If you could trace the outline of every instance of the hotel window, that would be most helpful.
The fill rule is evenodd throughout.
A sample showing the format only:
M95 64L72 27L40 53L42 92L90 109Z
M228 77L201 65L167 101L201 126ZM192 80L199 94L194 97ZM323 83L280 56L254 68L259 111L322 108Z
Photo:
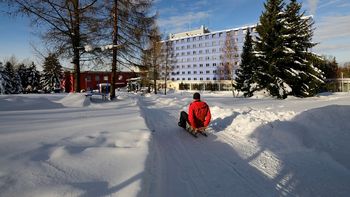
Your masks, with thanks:
M182 65L182 68L185 68L185 65Z
M203 67L203 64L200 64L199 67Z
M199 50L199 54L202 54L202 50Z
M193 51L193 55L197 54L196 53L196 51Z
M202 43L199 43L199 47L202 47Z
M191 78L188 78L188 80L191 80Z
M187 38L187 42L190 42L190 38Z
M185 78L182 78L182 80L185 80Z
M197 80L197 78L192 79L195 80Z
M200 71L200 74L203 74L203 71Z
M222 37L222 33L219 33L219 37Z
M216 63L213 63L213 67L216 67Z
M185 46L182 46L181 49L185 49Z
M199 40L202 40L202 36L199 36Z
M209 58L207 55L206 60L210 60L210 56Z
M190 55L190 52L188 50L187 55Z
M176 47L176 50L179 50L179 47Z
M176 43L179 43L179 40L176 40Z
M182 52L181 55L184 56L185 54L185 52Z
M203 79L204 78L200 78L201 82Z
M208 63L207 62L206 67L209 67L211 65Z
M206 42L205 45L207 48L209 46L209 42Z
M195 41L196 41L196 37L193 37L192 40Z
M203 61L203 57L199 57L199 61Z
M209 39L209 35L207 35L206 34L205 39Z
M179 68L179 65L177 65L176 68Z
M190 49L190 45L187 45L187 49Z
M214 49L216 48L212 49L212 53L216 53L216 49Z
M192 66L195 68L198 66L195 64Z
M196 44L193 44L193 48L196 48Z
M210 80L209 76L208 78L207 76L206 80Z
M212 38L215 38L216 36L216 34L212 34Z
M182 70L182 74L185 74L184 70L183 72Z
M184 43L184 39L183 40L182 38L181 43Z
M171 78L172 81L176 80L174 79L176 78Z
M208 70L207 69L206 74L209 74L211 72Z
M215 70L213 70L213 74L216 74L217 71Z
M197 61L197 58L195 57L193 57L193 62Z
M216 41L213 41L212 44L212 46L216 46Z
M216 77L213 77L213 80L216 80Z
M193 74L197 74L197 71L194 71Z
M188 74L191 74L191 71L188 71Z
M189 68L191 68L191 65L186 66Z
M190 62L192 60L189 58L187 58L187 62Z
M178 80L180 80L180 78L175 79Z
M206 54L209 54L209 49L207 49L205 50Z

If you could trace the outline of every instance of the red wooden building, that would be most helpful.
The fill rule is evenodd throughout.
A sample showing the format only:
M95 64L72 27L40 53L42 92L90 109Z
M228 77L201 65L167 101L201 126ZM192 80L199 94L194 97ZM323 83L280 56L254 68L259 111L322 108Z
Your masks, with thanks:
M80 89L82 90L89 91L93 90L98 89L98 84L105 83L111 83L111 72L95 71L85 71L80 73ZM61 82L61 88L62 88L64 92L74 92L74 73L72 72L67 71L65 72L64 73L64 77L62 81ZM120 87L125 87L127 84L127 79L137 77L138 75L137 73L133 72L117 72L116 75L116 81L115 85L117 88Z

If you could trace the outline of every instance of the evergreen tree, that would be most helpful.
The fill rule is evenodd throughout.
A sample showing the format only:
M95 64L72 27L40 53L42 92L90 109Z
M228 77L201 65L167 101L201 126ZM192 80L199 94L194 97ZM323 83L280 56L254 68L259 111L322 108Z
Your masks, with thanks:
M25 93L25 90L28 85L27 67L23 64L20 64L17 69L17 72L21 80L21 85Z
M237 75L235 88L243 92L245 97L250 97L252 96L254 91L255 91L255 84L254 86L255 81L254 70L256 67L256 57L254 56L253 49L253 41L249 30L249 28L245 37L245 40L241 57L241 64L239 68L237 69L236 74Z
M256 73L260 90L266 88L269 93L273 96L277 96L279 98L286 98L287 94L289 94L291 90L290 86L284 81L285 76L283 71L285 62L284 61L285 53L283 33L284 27L284 15L283 10L284 4L282 0L266 0L268 1L264 4L265 10L260 18L260 22L257 26L257 30L258 34L256 44L256 56L258 61L258 65Z
M284 79L290 86L292 90L291 94L298 97L305 97L314 95L323 82L323 77L319 69L314 67L311 60L316 57L310 52L310 48L316 45L312 41L313 32L312 29L313 22L311 17L305 17L304 12L300 12L302 5L295 0L291 0L290 4L288 4L285 11L284 30L284 43L285 57L283 58L285 61L283 72Z
M8 88L12 87L12 84L10 79L5 71L5 67L1 64L0 65L0 94L7 94L9 93Z
M28 85L31 87L26 87L28 92L38 92L36 91L40 89L40 73L36 68L36 66L33 61L32 63L27 69L27 75Z
M43 67L43 74L41 77L41 83L42 87L45 92L49 92L53 91L58 88L60 88L60 80L62 77L62 67L59 62L55 54L49 54L45 59Z
M21 80L18 74L15 70L13 65L9 62L8 61L5 65L4 72L6 76L7 76L9 81L6 82L5 90L5 94L17 94L22 92L22 89Z

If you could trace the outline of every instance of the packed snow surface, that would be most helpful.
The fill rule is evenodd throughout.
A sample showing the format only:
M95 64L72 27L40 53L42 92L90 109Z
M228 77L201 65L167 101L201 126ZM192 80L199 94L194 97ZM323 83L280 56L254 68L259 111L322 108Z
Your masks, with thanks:
M96 95L88 99L84 94L0 95L0 196L148 196L152 197L173 196L342 196L350 196L350 93L326 94L311 98L289 98L282 101L260 95L250 98L232 98L232 93L218 93L202 92L201 97L211 106L212 120L207 132L209 137L201 136L194 138L177 125L180 110L187 111L193 92L177 92L166 95L137 94L118 92L117 99L113 101L104 101Z

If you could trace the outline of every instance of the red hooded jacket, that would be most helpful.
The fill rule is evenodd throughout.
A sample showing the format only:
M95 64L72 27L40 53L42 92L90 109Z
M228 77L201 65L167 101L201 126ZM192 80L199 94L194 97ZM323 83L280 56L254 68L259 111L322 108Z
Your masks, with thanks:
M189 106L188 116L188 120L190 124L193 128L207 127L209 124L211 119L211 115L209 107L206 103L199 100L194 100Z

